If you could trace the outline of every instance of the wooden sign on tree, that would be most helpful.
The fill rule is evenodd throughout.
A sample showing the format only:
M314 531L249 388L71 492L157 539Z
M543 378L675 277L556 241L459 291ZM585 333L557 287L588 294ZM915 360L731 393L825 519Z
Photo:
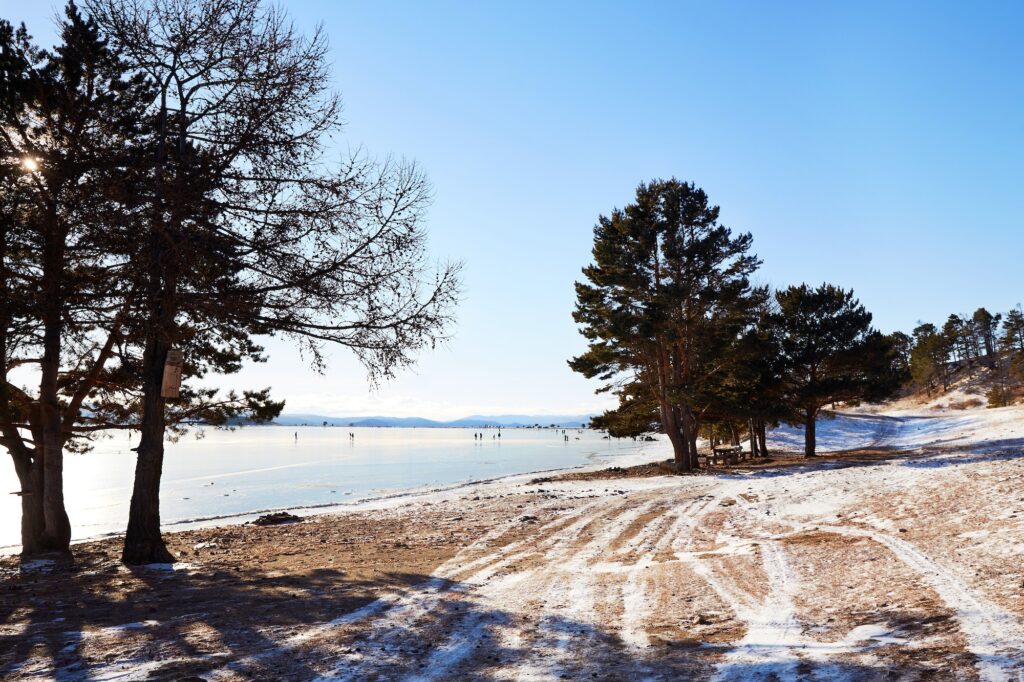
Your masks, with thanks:
M183 353L179 350L172 349L168 351L164 367L161 391L161 396L167 398L175 398L179 396L181 382L183 363Z

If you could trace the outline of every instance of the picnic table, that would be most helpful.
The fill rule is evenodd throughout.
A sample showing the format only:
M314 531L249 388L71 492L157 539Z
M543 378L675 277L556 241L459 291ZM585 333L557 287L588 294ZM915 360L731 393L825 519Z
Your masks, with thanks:
M731 464L737 464L744 451L742 446L717 446L712 448L711 454L706 456L708 464L716 464L720 463Z

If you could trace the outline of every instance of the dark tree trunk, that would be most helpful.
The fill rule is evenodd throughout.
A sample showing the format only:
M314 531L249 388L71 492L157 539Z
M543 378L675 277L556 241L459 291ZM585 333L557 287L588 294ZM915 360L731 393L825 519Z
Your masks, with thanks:
M27 557L47 551L43 541L44 527L42 496L42 471L41 462L30 461L24 457L15 456L14 461L16 473L20 484L21 508L22 513L21 528L22 556Z
M666 401L662 401L660 407L664 429L669 438L673 448L674 465L677 472L686 472L690 471L686 440L678 416L675 411Z
M42 466L38 477L41 484L41 507L43 515L43 533L42 542L46 551L70 552L71 527L64 503L63 488L63 440L60 430L60 415L56 416L57 427L53 425L53 407L49 406L43 410L46 423L41 447L36 447L37 457Z
M122 561L127 564L171 563L175 561L163 541L160 524L160 485L164 452L165 416L165 399L162 395L163 372L174 329L177 306L177 245L174 227L179 223L175 219L165 220L164 210L168 133L168 111L166 98L161 101L159 120L160 138L156 154L155 193L153 220L149 235L149 261L147 265L147 335L142 367L143 401L137 461L127 529L122 554ZM182 191L180 170L178 171L178 189ZM179 192L178 197L187 196Z
M758 434L760 454L763 457L767 457L769 453L766 442L766 424L763 420L758 422Z
M673 454L674 464L676 471L681 473L690 471L689 464L689 459L687 450L686 441L679 433L670 433L669 438L673 448Z
M805 457L816 457L816 410L807 410L805 413Z
M750 453L752 458L758 457L759 453L755 420L749 419L747 423L747 428L749 437Z
M176 560L167 549L161 534L159 497L164 449L164 400L161 395L163 363L156 360L166 357L169 345L154 338L148 342L144 360L145 384L141 437L137 452L137 461L127 529L122 554L122 562L131 565L154 563L172 563Z
M58 381L60 367L63 324L61 306L62 273L64 265L64 236L60 233L53 219L44 248L43 278L45 286L41 294L46 299L42 301L43 315L43 354L41 366L40 397L38 411L42 442L36 441L36 459L41 457L43 470L42 487L42 502L44 526L43 541L46 549L53 551L70 551L71 529L63 498L63 436Z

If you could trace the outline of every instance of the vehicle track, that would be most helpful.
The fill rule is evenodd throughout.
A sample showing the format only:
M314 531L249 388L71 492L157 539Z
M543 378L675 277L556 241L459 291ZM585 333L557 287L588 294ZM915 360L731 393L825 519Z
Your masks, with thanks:
M883 666L888 656L910 656L913 643L892 634L885 624L853 620L849 633L832 628L830 637L816 635L799 605L809 599L799 563L786 545L812 532L869 540L888 551L910 575L948 606L981 680L1010 680L1024 677L1024 629L1018 616L998 606L911 542L855 521L837 521L835 512L856 503L862 467L820 468L774 477L769 473L740 478L666 479L665 486L606 495L594 500L558 499L529 513L553 517L524 538L518 531L523 520L511 517L442 564L427 583L382 598L354 612L291 637L271 656L334 648L343 652L325 678L354 680L375 679L439 680L479 675L506 680L541 680L602 675L611 669L623 679L673 679L683 675L723 679L801 679L808 674L843 680L860 660ZM692 575L735 619L743 634L675 658L655 645L668 626L679 640L688 638L692 629L687 623L666 626L664 608L672 602L680 575ZM901 447L902 419L877 419L871 447ZM855 491L819 507L807 502L847 488ZM886 575L878 575L879 585L865 587L884 595ZM949 642L949 652L964 645Z

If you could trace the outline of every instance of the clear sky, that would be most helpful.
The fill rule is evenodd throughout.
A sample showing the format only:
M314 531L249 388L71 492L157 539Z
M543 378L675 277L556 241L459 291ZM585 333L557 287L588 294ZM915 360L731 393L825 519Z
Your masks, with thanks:
M435 257L464 260L466 292L453 342L423 356L417 368L371 394L359 366L344 351L335 352L327 376L317 377L284 342L269 342L272 362L223 381L227 387L270 386L288 402L286 410L338 415L379 414L455 417L473 413L591 411L607 403L592 394L594 384L570 373L565 361L584 347L572 321L573 283L588 260L596 216L629 202L638 181L673 176L698 183L722 209L723 223L754 235L755 250L764 260L760 281L777 286L827 281L853 288L883 331L912 328L918 320L941 322L950 312L1004 311L1024 299L1024 78L1023 6L1019 3L625 2L343 2L335 0L289 0L283 4L304 28L322 22L330 38L336 83L346 102L346 144L415 159L430 176L437 196L430 214L431 248ZM41 40L49 39L54 6L4 1L3 17L26 22Z

